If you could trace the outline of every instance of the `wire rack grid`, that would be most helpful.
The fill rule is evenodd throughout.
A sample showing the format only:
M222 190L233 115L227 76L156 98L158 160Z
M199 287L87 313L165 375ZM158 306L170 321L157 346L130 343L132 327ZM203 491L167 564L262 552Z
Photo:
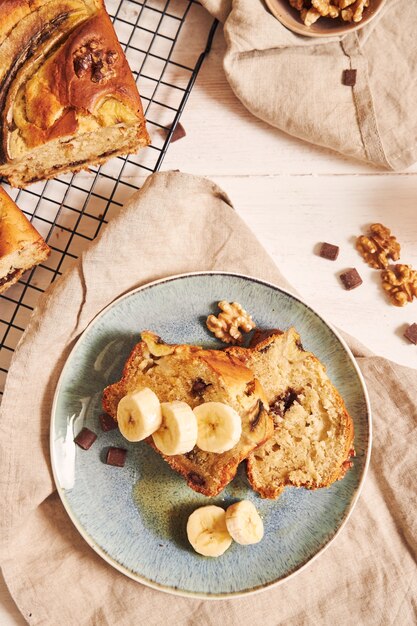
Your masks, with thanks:
M12 190L4 183L6 189L48 243L52 251L47 261L24 275L20 281L0 297L0 400L3 393L5 381L12 355L39 297L51 283L70 266L82 251L134 191L140 187L145 177L159 169L204 59L210 49L217 23L206 19L207 31L200 34L202 41L195 41L193 26L202 20L195 13L205 11L196 0L106 0L106 6L139 88L152 144L137 154L114 158L104 165L76 175L61 175L53 180L32 185L24 190Z

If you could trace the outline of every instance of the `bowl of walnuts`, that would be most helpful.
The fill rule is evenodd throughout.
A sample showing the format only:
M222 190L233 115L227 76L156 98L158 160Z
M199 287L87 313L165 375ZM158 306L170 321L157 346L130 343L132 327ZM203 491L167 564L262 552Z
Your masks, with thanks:
M272 14L286 27L296 33L311 37L322 37L337 36L360 29L374 18L382 8L387 0L265 0Z

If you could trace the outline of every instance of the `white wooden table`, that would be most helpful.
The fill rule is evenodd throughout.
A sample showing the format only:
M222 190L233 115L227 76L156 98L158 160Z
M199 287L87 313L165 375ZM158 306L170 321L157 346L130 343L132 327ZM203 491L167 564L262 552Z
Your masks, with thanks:
M312 146L290 137L253 117L234 96L223 74L222 61L225 45L220 27L209 57L203 67L182 118L187 134L185 138L171 145L162 169L178 169L212 178L227 192L240 216L247 222L288 280L307 302L332 324L354 336L374 352L404 365L415 367L417 363L417 348L402 337L406 324L417 322L417 300L401 309L390 305L380 287L378 273L366 266L355 250L354 240L371 222L381 222L391 228L402 245L402 261L417 267L417 166L398 174L382 172L329 151ZM25 623L9 595L4 583L0 578L0 626L17 626ZM339 273L350 267L356 267L363 278L363 285L351 292L344 290L338 278ZM317 244L323 241L340 245L340 253L336 263L325 260L316 255ZM199 11L191 29L195 32L203 27L204 18Z

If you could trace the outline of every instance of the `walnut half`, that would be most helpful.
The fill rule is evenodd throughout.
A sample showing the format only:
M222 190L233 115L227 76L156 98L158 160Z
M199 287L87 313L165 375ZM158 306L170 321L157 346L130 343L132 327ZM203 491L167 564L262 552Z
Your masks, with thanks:
M234 344L242 342L242 334L240 328L245 332L252 330L256 325L253 321L251 316L246 312L240 304L236 302L230 303L224 300L217 303L222 312L217 317L213 315L208 316L206 322L207 327L217 338L226 343Z
M409 265L397 264L388 269L381 272L382 286L393 304L397 306L403 306L417 297L417 271L413 270Z
M391 235L390 229L379 223L370 225L370 231L368 236L359 236L356 241L356 248L370 267L377 269L384 269L388 267L389 259L396 262L400 257L400 245L394 236Z

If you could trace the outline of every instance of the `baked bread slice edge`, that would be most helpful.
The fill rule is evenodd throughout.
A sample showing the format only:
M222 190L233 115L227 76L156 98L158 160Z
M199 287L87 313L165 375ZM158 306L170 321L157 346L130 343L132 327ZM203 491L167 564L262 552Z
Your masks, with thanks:
M162 402L177 400L185 401L193 408L204 402L223 402L236 410L242 418L242 435L237 445L229 451L219 454L204 452L196 446L188 454L169 456L162 454L154 445L151 437L146 440L164 459L173 469L183 476L192 489L207 496L216 496L234 478L239 464L260 444L268 439L273 433L273 422L268 412L266 397L260 384L251 371L233 356L217 350L205 350L196 346L184 345L167 345L159 337L145 330L141 335L143 340L137 344L126 362L121 380L107 387L103 393L103 409L117 420L117 404L126 393L145 387L151 388Z
M50 253L50 249L41 236L4 189L0 187L0 295L19 280L25 271L44 261Z
M248 456L247 465L248 478L252 486L262 497L276 499L287 485L315 489L329 486L343 477L351 465L350 457L354 455L353 445L354 435L353 421L341 396L328 377L322 363L310 352L303 349L299 335L293 327L286 332L274 331L252 348L231 347L226 350L238 358L253 371L265 390L275 428L273 436Z

